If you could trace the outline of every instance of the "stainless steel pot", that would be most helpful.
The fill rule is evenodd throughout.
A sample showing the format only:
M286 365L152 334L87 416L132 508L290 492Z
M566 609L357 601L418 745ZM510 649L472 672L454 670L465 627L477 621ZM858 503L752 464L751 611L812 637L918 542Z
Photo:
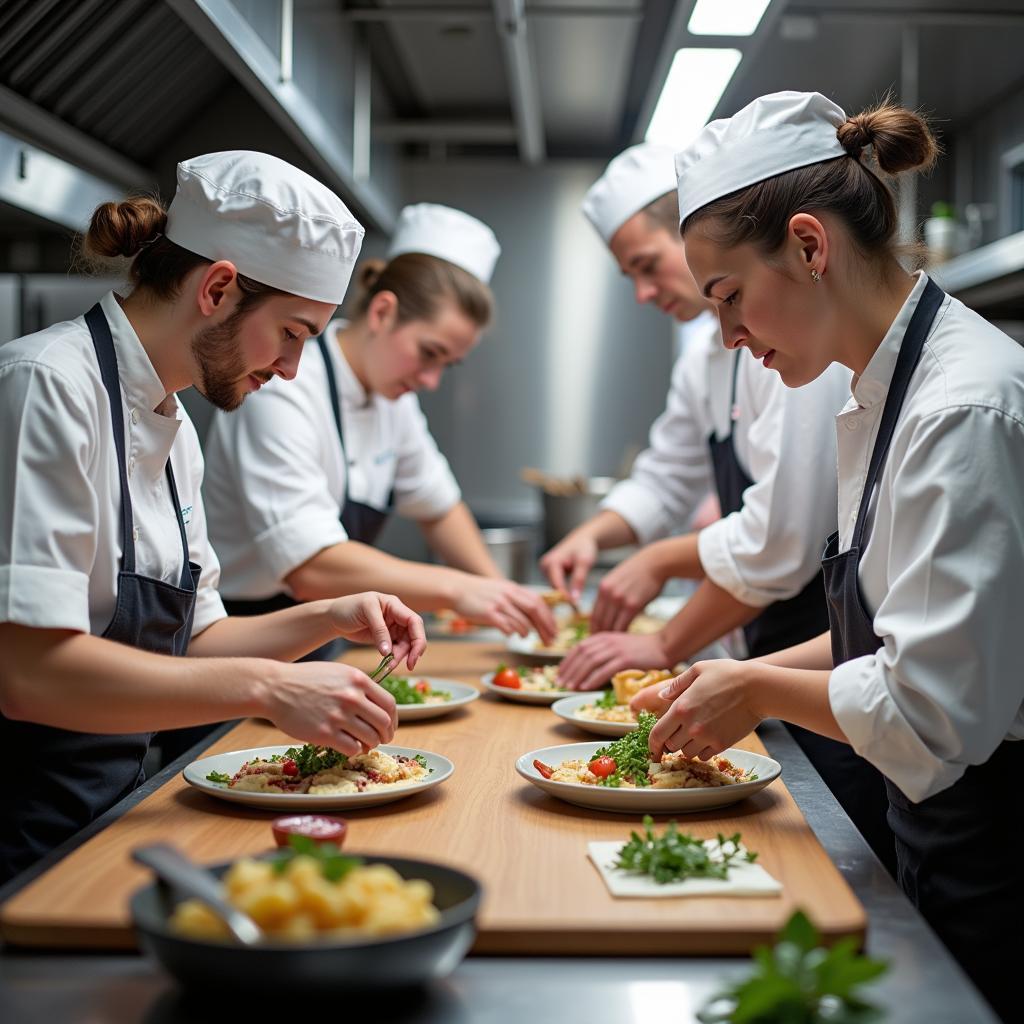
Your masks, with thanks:
M522 583L529 581L535 553L536 531L529 527L484 528L481 532L486 544L498 567L507 578Z
M573 529L590 518L598 512L600 502L611 490L618 481L613 477L591 477L584 480L584 493L568 495L556 495L542 489L544 520L544 549L547 550L569 533Z

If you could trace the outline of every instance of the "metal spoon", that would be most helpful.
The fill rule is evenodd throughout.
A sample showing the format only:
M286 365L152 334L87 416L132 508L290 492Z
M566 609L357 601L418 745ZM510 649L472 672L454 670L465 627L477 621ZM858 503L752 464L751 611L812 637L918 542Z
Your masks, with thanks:
M223 895L221 883L214 875L191 861L176 849L166 844L156 844L134 850L132 856L135 861L149 868L161 879L186 894L201 901L219 916L239 943L249 946L260 944L263 940L262 930L251 917L230 904Z

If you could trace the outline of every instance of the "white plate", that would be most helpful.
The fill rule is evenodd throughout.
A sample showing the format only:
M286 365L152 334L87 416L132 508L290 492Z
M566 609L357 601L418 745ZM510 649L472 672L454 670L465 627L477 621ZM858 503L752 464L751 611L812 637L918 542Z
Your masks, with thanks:
M591 742L554 746L532 751L518 758L515 765L517 772L525 779L554 797L582 807L621 813L686 813L721 807L738 802L762 790L781 774L781 765L769 757L734 748L726 749L722 754L743 770L754 770L759 777L756 781L719 787L690 789L620 788L545 780L533 765L535 758L554 768L566 760L591 760L598 749L606 744Z
M576 713L578 709L585 705L594 703L606 690L593 691L578 693L563 697L552 705L552 711L560 717L585 730L598 735L620 737L637 728L637 723L610 722L581 716Z
M432 689L450 692L453 698L449 701L437 704L397 704L399 722L436 718L442 716L479 698L480 694L479 690L471 685L441 678L415 675L406 677L413 683L422 679L427 681Z
M481 682L485 689L503 698L511 701L529 704L550 705L564 697L567 691L535 691L497 686L493 684L494 672L484 674L481 678Z
M376 748L385 753L412 756L422 754L432 772L427 778L421 781L356 794L315 794L248 792L229 788L225 785L210 782L205 778L212 771L233 775L244 762L257 758L268 758L275 754L284 755L289 746L272 746L235 751L209 756L195 761L185 767L183 774L186 781L198 790L226 801L275 810L309 811L333 809L356 810L402 799L438 785L447 779L454 771L454 764L443 756L411 748L387 745Z

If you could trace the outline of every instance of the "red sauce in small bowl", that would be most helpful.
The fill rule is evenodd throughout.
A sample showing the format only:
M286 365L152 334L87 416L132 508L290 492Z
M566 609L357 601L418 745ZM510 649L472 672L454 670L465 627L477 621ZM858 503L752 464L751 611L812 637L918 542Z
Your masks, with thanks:
M349 825L344 819L322 815L291 815L275 819L272 823L272 829L276 844L280 846L287 846L289 835L299 835L307 837L319 843L332 843L339 847L342 845Z

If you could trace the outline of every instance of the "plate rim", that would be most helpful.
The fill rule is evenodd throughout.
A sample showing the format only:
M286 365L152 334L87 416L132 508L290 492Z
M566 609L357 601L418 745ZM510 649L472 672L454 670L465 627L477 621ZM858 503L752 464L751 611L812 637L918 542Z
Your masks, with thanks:
M572 695L572 691L563 690L547 691L514 690L507 688L495 686L492 681L495 674L493 670L481 675L480 680L482 686L488 691L504 699L516 702L551 706L558 700ZM519 697L510 695L519 693Z

